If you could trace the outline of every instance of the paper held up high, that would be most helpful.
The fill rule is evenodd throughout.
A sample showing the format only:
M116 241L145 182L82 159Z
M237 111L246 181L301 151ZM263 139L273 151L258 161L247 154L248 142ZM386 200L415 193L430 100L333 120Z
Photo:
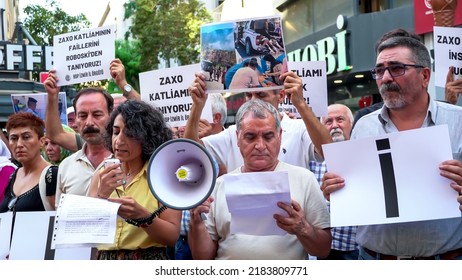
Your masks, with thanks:
M120 204L110 202L106 200L90 197L67 194L62 194L56 213L52 244L52 249L56 248L75 247L92 247L98 244L114 244L117 221L117 214Z
M236 234L236 233L261 236L268 235L283 235L287 233L277 226L276 222L272 215L277 214L287 216L286 212L277 206L277 202L280 201L290 204L291 202L288 173L284 171L279 171L275 172L256 172L237 174L227 174L224 178L227 205L232 217L231 220L231 233Z

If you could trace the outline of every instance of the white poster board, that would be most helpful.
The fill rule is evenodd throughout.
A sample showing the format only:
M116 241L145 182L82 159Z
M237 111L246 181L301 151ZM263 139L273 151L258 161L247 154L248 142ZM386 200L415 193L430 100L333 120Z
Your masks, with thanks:
M318 117L323 117L327 116L328 99L327 96L327 86L326 61L312 61L308 62L304 61L302 62L288 62L288 66L289 70L294 72L302 79L303 87L303 96L308 106L310 106L314 114ZM292 104L286 95L282 103L279 104L279 110L294 114L296 118L300 118L300 114L293 104Z
M190 114L192 103L192 99L188 92L188 88L193 82L195 78L195 73L200 72L200 64L188 65L144 72L139 74L140 80L141 99L162 111L166 122L172 127L185 126ZM205 119L210 122L213 122L211 104L208 98L202 113L201 118Z
M2 260L6 260L9 254L10 242L11 238L12 218L12 212L7 212L3 213L0 213L0 261Z
M58 86L61 86L111 78L110 71L110 63L115 57L115 31L114 26L106 26L93 29L89 29L81 31L68 33L54 36L54 67L58 80Z
M434 26L434 44L435 78L435 85L438 96L437 97L438 100L444 100L444 90L448 73L449 66L454 66L454 73L453 80L462 79L462 28L456 27L446 27ZM462 105L462 98L460 95L457 102L458 105Z
M55 211L42 211L38 212L17 212L15 221L9 260L89 260L91 257L91 248L75 248L51 249Z
M328 170L340 176L345 179L345 187L330 194L331 227L346 226L396 223L461 217L457 196L457 192L450 187L450 180L440 175L439 166L443 161L453 159L447 124L425 128L410 130L378 136L323 145L323 149ZM387 140L390 148L384 149L378 149L380 138L382 143ZM394 188L395 196L387 196L386 192ZM389 210L398 210L394 215L389 215ZM388 156L392 161L387 161Z

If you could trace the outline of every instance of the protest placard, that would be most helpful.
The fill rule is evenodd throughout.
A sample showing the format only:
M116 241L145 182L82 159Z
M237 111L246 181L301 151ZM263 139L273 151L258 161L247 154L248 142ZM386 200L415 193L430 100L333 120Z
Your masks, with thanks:
M11 94L13 109L15 113L22 112L28 112L32 113L40 118L45 121L45 117L47 106L47 93L22 93L20 94ZM68 123L66 111L67 107L67 103L66 96L65 92L60 92L58 99L58 110L61 122L63 124L67 125Z
M303 96L308 106L310 106L316 116L319 117L327 116L327 108L328 104L327 95L327 86L326 63L325 61L312 61L308 62L302 61L304 62L288 62L289 70L294 72L302 79L303 87ZM300 114L287 96L286 96L281 104L279 104L279 110L294 114L295 118L300 118Z
M140 85L141 99L162 111L166 122L172 127L182 126L186 125L187 120L189 116L192 104L191 96L189 95L188 88L195 79L195 73L200 71L200 64L194 64L177 67L155 70L140 73ZM212 123L213 120L210 102L208 100L200 117Z
M435 77L436 99L440 100L444 100L444 89L446 85L446 81L449 67L454 66L454 73L453 80L462 79L462 29L457 27L446 27L434 26L434 47L435 69ZM462 98L459 97L458 104L462 106Z
M61 86L111 78L109 69L110 63L115 57L115 35L114 26L107 26L98 28L69 33L58 35L53 37L54 47L54 67L58 80L58 86Z
M266 17L201 25L201 70L206 74L207 93L262 91L262 87L266 90L281 89L283 81L279 80L279 76L287 70L286 50L283 39L281 18L277 16Z

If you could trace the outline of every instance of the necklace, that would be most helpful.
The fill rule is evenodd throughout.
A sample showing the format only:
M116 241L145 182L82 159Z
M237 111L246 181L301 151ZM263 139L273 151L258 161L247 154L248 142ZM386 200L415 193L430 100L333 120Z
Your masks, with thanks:
M142 168L142 166L138 171L134 172L135 173L129 172L125 173L125 177L126 178L122 179L122 185L126 185L128 180L127 179L131 177L133 174L137 174Z

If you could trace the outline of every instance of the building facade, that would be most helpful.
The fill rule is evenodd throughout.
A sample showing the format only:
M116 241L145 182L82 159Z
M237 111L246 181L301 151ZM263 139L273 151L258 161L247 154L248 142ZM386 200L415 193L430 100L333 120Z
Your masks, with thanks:
M376 84L371 75L370 69L374 67L376 58L375 49L376 43L384 33L396 28L401 28L411 32L418 33L432 53L433 45L433 38L432 34L433 20L430 4L428 0L339 0L335 1L315 0L274 0L273 5L282 14L284 38L289 61L303 61L322 60L326 61L328 77L328 103L343 103L354 111L380 101L380 96ZM455 26L460 26L462 22L462 3L459 3L456 12ZM433 81L428 88L432 98L436 98Z

